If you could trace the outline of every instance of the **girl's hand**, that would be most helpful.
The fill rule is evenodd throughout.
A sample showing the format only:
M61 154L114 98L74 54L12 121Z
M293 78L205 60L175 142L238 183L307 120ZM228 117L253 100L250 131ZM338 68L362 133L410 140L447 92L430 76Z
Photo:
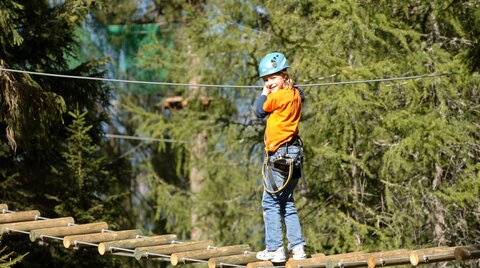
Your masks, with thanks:
M265 86L264 85L261 95L268 95L270 92L270 90Z

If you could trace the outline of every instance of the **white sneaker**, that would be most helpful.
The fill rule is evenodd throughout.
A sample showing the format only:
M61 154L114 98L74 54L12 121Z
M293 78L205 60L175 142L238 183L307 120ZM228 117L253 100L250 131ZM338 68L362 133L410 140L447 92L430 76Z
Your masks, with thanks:
M306 259L307 257L307 256L304 250L304 246L302 245L296 245L292 250L292 258L295 260Z
M257 253L256 257L261 260L270 261L274 263L285 262L286 260L285 251L283 247L279 247L276 251L268 251L268 249L266 249Z

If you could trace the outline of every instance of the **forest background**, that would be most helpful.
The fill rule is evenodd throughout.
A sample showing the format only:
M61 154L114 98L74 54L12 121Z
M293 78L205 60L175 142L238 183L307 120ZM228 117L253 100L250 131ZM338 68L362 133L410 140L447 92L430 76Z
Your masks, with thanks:
M271 51L283 51L291 65L290 72L297 84L329 84L303 87L306 97L300 129L306 155L305 172L307 187L297 192L296 201L309 253L336 253L470 244L478 241L480 216L479 190L480 180L479 91L480 33L480 1L379 1L195 0L37 1L1 0L0 5L0 68L83 76L196 84L254 86L258 88L154 85L71 79L0 71L0 201L17 210L39 209L45 217L73 216L77 223L108 221L112 230L139 228L146 234L176 233L181 239L211 239L219 245L249 243L256 251L263 248L263 225L261 203L261 170L264 122L254 117L251 106L262 84L257 75L258 60ZM68 251L55 244L36 246L22 236L2 237L3 251L0 266L33 267L89 266L94 267L158 267L165 264L122 257L102 257L86 249ZM426 78L336 85L329 83L421 75L425 74L451 74ZM186 105L169 104L166 99L180 96ZM478 267L473 261L463 266Z

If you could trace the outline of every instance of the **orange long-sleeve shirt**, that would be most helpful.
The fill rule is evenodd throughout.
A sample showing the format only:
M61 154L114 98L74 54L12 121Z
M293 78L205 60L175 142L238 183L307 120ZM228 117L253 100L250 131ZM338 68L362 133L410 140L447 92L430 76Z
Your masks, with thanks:
M266 124L265 135L265 149L269 152L273 152L284 143L290 141L293 137L299 133L298 126L301 117L302 99L298 90L294 88L290 88L288 89L282 89L268 94L266 100L263 105L263 110L270 114Z

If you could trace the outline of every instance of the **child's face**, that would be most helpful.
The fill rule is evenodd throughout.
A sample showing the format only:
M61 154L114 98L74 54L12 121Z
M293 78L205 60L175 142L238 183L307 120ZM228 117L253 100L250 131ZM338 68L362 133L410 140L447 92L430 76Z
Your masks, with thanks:
M271 74L266 76L262 78L264 82L264 86L270 91L268 92L274 92L278 90L283 88L285 82L285 78L282 74L278 73L274 73L276 74Z

